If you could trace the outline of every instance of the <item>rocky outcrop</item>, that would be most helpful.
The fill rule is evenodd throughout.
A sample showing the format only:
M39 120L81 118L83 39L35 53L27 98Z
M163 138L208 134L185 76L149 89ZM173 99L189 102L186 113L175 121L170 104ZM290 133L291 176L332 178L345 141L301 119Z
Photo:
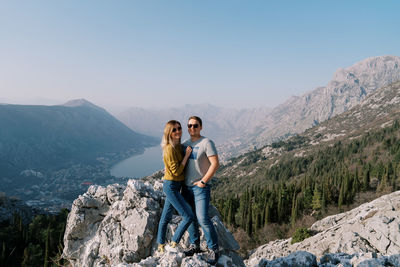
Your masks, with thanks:
M162 254L156 251L157 244L155 240L163 201L162 186L161 182L155 182L154 186L147 182L131 180L124 186L119 185L99 186L91 186L87 192L75 200L68 218L64 241L63 257L69 260L72 266L109 266L128 267L151 266L207 266L205 241L202 236L202 248L204 252L186 258L181 250L189 244L187 232L180 243L180 248L176 249L167 246L167 252ZM214 207L209 210L218 233L221 251L221 256L217 265L222 266L296 267L311 266L331 267L336 266L400 266L400 190L346 212L328 217L313 224L310 228L317 234L298 243L291 244L291 239L274 241L255 249L245 263L235 251L240 247L221 222L220 215ZM180 216L174 216L167 232L167 240L170 240L180 220Z
M258 267L333 267L378 267L391 266L400 267L400 254L388 256L382 256L378 258L376 254L370 253L365 254L363 253L358 253L350 255L345 253L325 254L317 263L316 256L308 252L302 251L297 251L287 256L275 259L276 260L268 260L264 258L258 260L252 259L247 262L247 266Z
M71 212L68 217L66 231L64 237L64 246L63 257L69 260L72 266L207 266L204 253L198 254L192 257L184 257L181 250L172 250L163 254L157 254L156 249L157 245L155 240L163 201L162 186L159 182L153 186L149 183L130 179L126 186L116 185L110 185L106 187L96 186L91 186L87 192L74 201ZM218 263L227 266L244 266L243 261L235 251L240 247L223 225L219 217L218 211L214 208L210 212L214 224L217 230L222 255ZM166 239L170 239L180 220L180 216L175 216L169 226ZM180 243L183 248L188 245L188 235L187 232ZM205 249L205 241L202 239L202 248Z
M341 266L400 266L400 229L400 190L393 193L383 196L369 203L364 204L350 211L328 217L315 223L311 227L317 234L298 243L291 244L291 239L273 241L256 249L246 262L246 266L270 266L265 263L281 257L286 257L292 253L298 251L304 251L314 254L320 261L320 266L340 266L338 264L342 264ZM378 265L385 262L393 265ZM372 265L364 265L368 263Z

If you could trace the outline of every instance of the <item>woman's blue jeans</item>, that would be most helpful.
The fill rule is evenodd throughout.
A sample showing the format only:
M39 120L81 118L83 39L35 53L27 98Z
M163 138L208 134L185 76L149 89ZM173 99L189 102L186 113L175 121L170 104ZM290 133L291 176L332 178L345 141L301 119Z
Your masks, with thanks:
M197 186L188 186L184 185L182 191L183 196L192 208L193 212L196 214L197 220L194 220L190 225L188 229L189 235L189 240L191 244L200 244L199 231L199 223L202 228L204 235L206 239L208 248L212 250L218 250L218 236L216 232L213 224L208 213L210 201L210 186L206 185L203 189Z
M157 241L158 244L165 244L165 237L168 224L172 217L175 208L181 217L182 215L182 219L175 232L171 240L178 244L184 233L189 226L195 219L194 214L190 206L186 201L181 194L181 189L184 182L180 182L167 180L163 180L163 190L166 195L166 198L163 209L158 228Z

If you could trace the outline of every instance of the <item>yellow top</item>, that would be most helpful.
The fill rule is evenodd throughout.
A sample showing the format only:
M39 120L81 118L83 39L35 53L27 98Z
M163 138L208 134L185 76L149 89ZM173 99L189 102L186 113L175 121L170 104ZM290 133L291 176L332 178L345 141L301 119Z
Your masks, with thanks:
M174 148L171 144L167 144L164 148L163 159L165 166L165 172L164 179L166 180L179 181L183 181L184 179L184 167L181 163L183 158L183 153L181 145L176 145L178 146Z

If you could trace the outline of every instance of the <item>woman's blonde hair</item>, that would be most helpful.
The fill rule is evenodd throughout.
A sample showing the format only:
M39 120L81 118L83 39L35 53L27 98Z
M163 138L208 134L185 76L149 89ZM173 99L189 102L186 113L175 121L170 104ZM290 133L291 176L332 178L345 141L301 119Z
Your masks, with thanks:
M175 124L179 124L180 128L181 126L181 125L179 121L173 120L171 120L167 122L165 126L163 135L162 139L161 144L162 149L164 150L165 146L169 144L170 144L174 147L173 141L171 137L171 134L174 128ZM180 144L180 139L179 142Z

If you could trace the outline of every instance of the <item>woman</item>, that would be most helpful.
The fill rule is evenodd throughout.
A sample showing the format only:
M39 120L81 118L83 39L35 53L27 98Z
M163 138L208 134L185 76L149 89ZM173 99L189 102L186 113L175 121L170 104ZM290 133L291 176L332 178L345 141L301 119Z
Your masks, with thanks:
M184 181L184 168L189 157L192 151L191 147L187 147L184 157L181 144L182 128L180 123L174 119L166 123L161 144L163 151L163 159L165 166L165 173L163 179L163 190L166 195L166 198L158 228L157 240L158 244L158 252L165 252L165 236L168 223L171 219L175 208L181 217L182 215L182 220L178 226L172 238L171 247L176 247L186 230L194 219L195 218L191 208L187 202L185 201L180 192Z

